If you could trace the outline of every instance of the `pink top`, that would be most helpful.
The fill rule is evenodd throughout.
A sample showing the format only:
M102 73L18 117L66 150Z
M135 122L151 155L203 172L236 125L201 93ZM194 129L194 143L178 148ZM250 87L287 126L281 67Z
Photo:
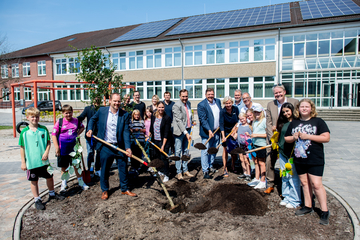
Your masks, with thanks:
M73 118L69 121L67 121L64 117L58 140L59 148L60 146L60 151L61 155L67 155L71 152L73 151L73 147L74 147L76 143L78 120L77 118ZM59 127L59 120L55 123L52 134L53 136L57 136L58 135ZM84 126L81 122L80 128L84 127Z
M147 119L146 121L145 119L145 123L146 133L145 131L146 136L149 136L151 121L152 120Z

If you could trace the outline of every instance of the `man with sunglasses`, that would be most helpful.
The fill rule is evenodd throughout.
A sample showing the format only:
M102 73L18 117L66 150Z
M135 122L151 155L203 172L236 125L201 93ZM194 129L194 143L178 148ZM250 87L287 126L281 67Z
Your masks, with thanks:
M286 97L286 92L285 87L281 84L275 84L272 89L274 94L275 100L270 101L267 105L266 114L266 123L267 141L270 145L270 140L273 135L273 133L276 129L277 122L281 107L285 102L291 103L295 107L300 102L296 99ZM269 195L274 189L274 182L275 178L274 167L277 159L277 155L278 155L277 151L270 148L269 147L267 151L266 164L266 174L267 184L268 188L264 192Z

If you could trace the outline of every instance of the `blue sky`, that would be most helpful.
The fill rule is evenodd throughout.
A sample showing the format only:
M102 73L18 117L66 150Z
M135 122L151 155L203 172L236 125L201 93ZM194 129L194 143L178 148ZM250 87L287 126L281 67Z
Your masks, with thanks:
M13 51L29 47L77 33L105 29L118 27L142 23L201 14L256 7L289 2L290 0L227 0L222 1L216 0L206 0L201 1L189 0L176 1L166 0L143 0L127 1L119 0L115 1L109 0L96 1L92 0L64 0L60 1L50 0L0 0L0 37L7 37L8 50Z

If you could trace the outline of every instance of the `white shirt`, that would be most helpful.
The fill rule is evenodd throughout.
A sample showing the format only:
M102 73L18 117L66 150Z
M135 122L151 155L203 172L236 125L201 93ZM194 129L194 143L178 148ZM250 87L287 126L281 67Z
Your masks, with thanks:
M287 97L285 97L285 99L283 103L281 105L277 100L278 112L278 116L280 114L280 110L283 104L287 102Z
M117 143L116 131L117 127L118 117L119 109L114 115L111 111L111 109L109 106L109 112L107 120L107 123L105 131L105 136L104 140L107 142L112 143Z
M208 100L208 103L212 111L214 118L214 129L212 129L212 131L218 128L219 126L220 110L216 103L215 99L214 98L213 103L210 103Z
M256 108L254 107L257 106L261 106L261 104L252 102L251 110L252 109ZM246 112L248 109L246 105L241 109L240 113L241 112L242 113L246 113Z

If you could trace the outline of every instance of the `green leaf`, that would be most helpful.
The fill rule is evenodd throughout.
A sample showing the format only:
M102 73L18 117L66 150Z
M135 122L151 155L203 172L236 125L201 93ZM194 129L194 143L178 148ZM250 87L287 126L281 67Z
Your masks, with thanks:
M84 184L84 182L82 178L77 180L79 181L78 182L80 186L83 186Z
M69 180L70 176L68 172L64 172L61 177L61 180Z
M47 168L47 172L51 175L52 175L54 171L53 167L49 165Z
M77 168L78 173L81 175L82 173L82 169L81 168Z
M72 165L76 165L80 163L80 159L72 159Z
M73 175L75 172L74 168L75 167L71 166L70 165L68 173L71 175Z

